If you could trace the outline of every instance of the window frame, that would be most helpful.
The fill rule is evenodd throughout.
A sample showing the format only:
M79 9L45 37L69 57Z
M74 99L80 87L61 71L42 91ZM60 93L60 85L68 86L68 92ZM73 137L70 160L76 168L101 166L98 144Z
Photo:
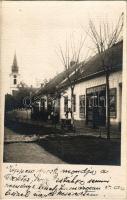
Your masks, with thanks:
M117 117L117 89L115 86L114 88L110 88L109 92L110 91L109 93L110 95L109 95L111 99L111 95L113 96L114 96L115 100L114 98L115 104L114 109L116 109L112 112L114 112L112 115L111 110L111 104L110 107L110 118L112 118L116 119ZM113 91L114 94L111 94L112 91Z
M76 112L76 95L74 93L73 98L73 102L74 108L74 112Z
M79 95L79 117L83 119L87 118L86 117L85 115L86 111L86 95ZM85 102L83 104L85 105L81 107L81 101L82 100ZM83 112L81 112L81 108L85 111ZM81 99L81 98L82 98L83 99Z
M13 84L16 85L17 83L17 79L15 77L13 80Z
M68 96L64 96L64 112L67 112L68 110Z

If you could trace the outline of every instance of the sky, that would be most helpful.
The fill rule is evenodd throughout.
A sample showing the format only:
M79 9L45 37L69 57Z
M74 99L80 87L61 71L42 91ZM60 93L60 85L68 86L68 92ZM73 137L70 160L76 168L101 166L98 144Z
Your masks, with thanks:
M77 42L81 36L85 34L84 29L87 30L89 19L92 19L97 25L102 21L108 21L112 24L116 23L120 15L124 11L125 2L123 1L79 1L33 1L29 2L25 1L2 1L2 43L1 47L2 51L1 55L2 61L2 80L5 89L5 93L9 91L10 84L9 75L11 71L11 66L13 62L13 58L15 53L16 52L19 69L19 71L21 78L26 84L36 86L38 82L43 82L44 79L48 79L54 77L58 73L64 70L64 68L59 58L55 52L60 44L64 49L67 37L68 39L73 32L74 38ZM87 37L82 54L85 59L85 54L88 54L88 48L90 44L90 39Z

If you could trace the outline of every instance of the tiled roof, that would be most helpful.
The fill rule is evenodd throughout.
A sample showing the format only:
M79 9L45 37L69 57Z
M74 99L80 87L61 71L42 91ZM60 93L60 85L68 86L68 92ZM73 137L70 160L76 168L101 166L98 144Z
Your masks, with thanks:
M122 49L122 44L124 43L120 42L118 43L111 48L106 51L105 56L105 66L111 67L113 69L122 69L122 54L123 50ZM84 65L82 66L83 70L82 76L84 77L89 76L95 73L102 72L100 71L104 71L104 66L102 64L100 57L101 56L97 54L96 56L95 56L91 59Z
M43 94L41 93L45 94L50 93L54 93L54 92L56 89L65 78L66 80L66 71L64 71L60 73L50 80L44 87L39 89L37 92L38 95ZM73 68L75 67L71 67L69 70L70 75L73 71L75 69Z
M104 74L105 72L103 64L102 66L102 61L99 54L94 55L89 61L85 63L85 62L80 63L78 72L76 73L77 81L78 82L84 81L93 78L96 74L96 76L100 76ZM110 68L111 69L111 73L115 71L117 71L122 70L123 48L123 43L121 40L120 42L116 44L111 48L106 51L104 57L105 55L104 61L105 59L105 66ZM61 84L61 87L67 86L68 84L68 80ZM73 81L75 79L75 75L74 73L71 77L71 81Z
M101 61L100 56L99 54L98 54L94 56L85 63L86 62L79 63L78 68L77 77L77 82L85 81L87 78L87 80L90 79L96 74L96 76L100 76L104 74L104 68ZM120 42L116 44L111 48L106 51L105 56L105 65L112 68L111 69L112 72L122 70L122 61L123 47L123 43L121 40ZM66 78L66 71L63 71L50 80L46 86L38 90L40 91L36 92L39 94L53 93L56 89L69 86L68 85L68 81ZM70 68L70 72L68 73L72 74L71 76L71 80L73 81L75 77L73 73L75 66L74 66Z

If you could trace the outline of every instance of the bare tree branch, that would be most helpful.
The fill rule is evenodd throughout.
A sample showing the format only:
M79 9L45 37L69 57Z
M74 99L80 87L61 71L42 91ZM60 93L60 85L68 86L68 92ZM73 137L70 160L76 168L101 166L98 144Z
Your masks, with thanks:
M111 28L108 23L104 23L104 22L99 24L99 29L96 28L95 25L91 19L89 22L89 27L90 31L89 35L96 49L99 56L100 61L105 73L106 83L106 105L107 107L106 112L106 116L107 134L107 139L110 139L110 92L109 77L111 72L113 61L113 49L110 48L117 43L121 34L123 27L123 13L122 13L118 20L118 21L114 27L112 24ZM110 56L112 57L107 63L107 49L110 49Z

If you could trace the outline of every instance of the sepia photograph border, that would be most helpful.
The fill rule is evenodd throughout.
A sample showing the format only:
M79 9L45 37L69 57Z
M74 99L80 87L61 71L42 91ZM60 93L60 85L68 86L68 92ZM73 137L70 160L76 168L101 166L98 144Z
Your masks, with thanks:
M121 165L119 166L109 166L93 165L92 167L98 171L102 169L108 169L111 177L113 181L113 183L118 182L120 181L123 186L124 183L125 188L127 188L127 180L126 182L127 174L127 162L126 164L127 158L127 92L123 92L122 95L122 116L121 137ZM4 67L2 64L2 46L1 44L0 59L0 88L1 92L0 93L0 123L0 159L1 163L0 168L0 199L7 199L4 195L4 177L7 172L6 171L6 167L10 164L8 163L3 163L4 140L4 105L5 100L4 93L4 89L2 86L3 81L4 83L4 79L2 75L2 68ZM123 91L126 91L127 85L127 2L125 2L126 6L125 7L124 29L123 40L123 73L122 71L123 77L122 76L123 83ZM69 165L68 167L68 164L64 165L62 164L58 165L54 164L37 164L17 163L18 168L25 168L29 167L34 169L39 168L47 168L47 169L52 167L65 168L65 169L69 167L71 169L81 169L85 166L87 167L91 167L91 165ZM0 25L0 30L2 33L2 2L0 2L0 21L1 27ZM120 199L124 199L123 200L127 198L127 191L126 189L125 193ZM117 198L109 195L110 196L105 198L107 199L115 199ZM2 45L2 38L0 35L0 42ZM100 197L94 199L102 199L101 195ZM15 163L10 163L15 166ZM78 197L78 198L83 199L82 197ZM92 199L90 198L83 198L86 199Z

